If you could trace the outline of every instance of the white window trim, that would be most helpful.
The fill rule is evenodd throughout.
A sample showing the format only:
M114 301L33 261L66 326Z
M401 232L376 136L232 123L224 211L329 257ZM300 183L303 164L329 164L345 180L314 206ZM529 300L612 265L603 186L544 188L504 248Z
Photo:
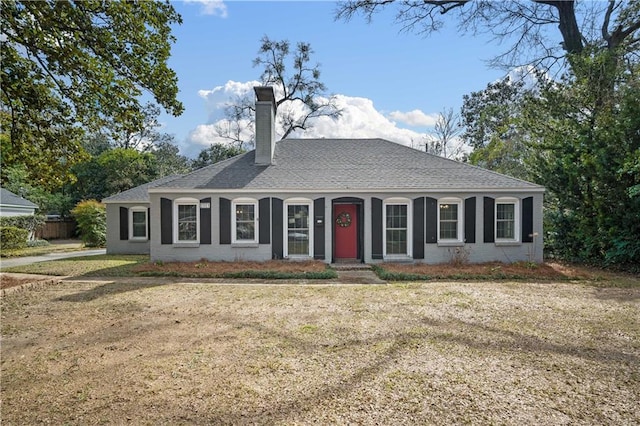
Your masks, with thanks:
M388 198L383 201L383 256L385 259L404 258L412 258L413 250L412 244L413 240L412 228L413 222L412 215L413 211L412 204L412 200L405 198ZM386 250L387 246L387 222L386 218L387 214L386 205L407 205L407 254L387 254Z
M458 198L448 197L450 198L444 198L438 199L437 206L437 243L445 244L450 243L456 244L464 242L464 231L463 220L464 216L463 211L463 204L462 199ZM454 239L450 238L444 239L440 237L441 233L440 226L441 226L440 213L440 206L443 204L455 204L458 206L457 210L458 214L457 223L457 238Z
M149 221L148 208L143 206L135 206L130 208L129 209L128 217L129 225L129 240L136 241L147 241L149 237L148 232L149 225ZM134 230L133 215L134 212L143 212L145 216L145 236L134 236L133 234Z
M239 198L232 200L231 211L231 228L232 244L258 244L259 232L259 209L258 200L251 198ZM237 205L254 205L254 239L237 239L236 208Z
M199 244L200 230L200 202L198 199L190 198L180 198L173 201L173 239L174 243L183 244ZM196 240L179 240L178 213L178 207L181 205L196 205Z
M283 256L286 258L294 258L305 259L314 257L314 227L315 223L314 218L314 212L313 208L314 204L312 200L305 198L292 198L284 201L283 214ZM309 208L309 255L288 255L288 205L307 205Z
M496 198L495 202L494 215L494 235L496 243L520 243L520 199L512 197L502 197L500 198ZM497 224L497 220L498 204L514 204L514 238L511 239L507 238L498 238L497 235L498 228Z

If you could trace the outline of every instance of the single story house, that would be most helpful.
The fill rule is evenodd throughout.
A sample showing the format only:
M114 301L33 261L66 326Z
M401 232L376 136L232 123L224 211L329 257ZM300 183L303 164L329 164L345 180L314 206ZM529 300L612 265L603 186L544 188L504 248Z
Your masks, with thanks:
M271 87L256 87L256 149L184 175L166 178L107 198L107 253L149 253L153 261L317 259L327 262L357 262L372 263L385 261L443 263L459 258L470 262L503 261L542 261L542 207L544 187L467 164L439 157L382 139L293 139L275 140L275 98Z
M17 216L34 215L36 210L38 209L38 206L30 201L3 188L0 188L0 216Z

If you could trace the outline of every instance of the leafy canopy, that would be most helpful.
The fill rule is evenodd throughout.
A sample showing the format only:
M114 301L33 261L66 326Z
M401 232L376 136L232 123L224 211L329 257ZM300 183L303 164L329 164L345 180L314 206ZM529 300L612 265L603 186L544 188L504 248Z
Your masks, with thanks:
M144 115L139 96L148 92L169 114L180 115L184 106L176 99L178 91L176 73L167 66L171 45L175 40L171 33L171 25L181 23L181 18L169 2L135 1L106 2L97 0L77 1L66 0L28 1L3 0L0 10L2 63L1 86L2 165L25 164L42 186L54 187L70 179L69 166L86 158L80 142L85 130L95 131L108 125L123 131L140 128Z

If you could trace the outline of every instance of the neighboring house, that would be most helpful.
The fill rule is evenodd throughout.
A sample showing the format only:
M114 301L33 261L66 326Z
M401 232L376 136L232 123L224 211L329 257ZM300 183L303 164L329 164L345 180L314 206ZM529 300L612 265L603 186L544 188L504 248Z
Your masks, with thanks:
M149 253L153 261L304 259L318 259L328 262L373 262L388 261L443 263L459 258L473 262L500 261L542 261L542 206L544 187L380 139L287 139L275 142L275 99L271 88L257 87L256 92L256 149L185 175L151 183L102 200L107 204L107 252L112 253Z
M39 206L3 188L0 188L0 216L15 216L34 215Z

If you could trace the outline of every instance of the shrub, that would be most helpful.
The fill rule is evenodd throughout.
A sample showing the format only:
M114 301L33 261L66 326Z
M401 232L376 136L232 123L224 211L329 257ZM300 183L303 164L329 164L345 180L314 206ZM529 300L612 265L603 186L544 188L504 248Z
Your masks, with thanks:
M20 216L8 216L0 217L0 226L5 227L15 227L24 229L28 231L28 238L33 238L35 233L45 222L45 215L22 215Z
M14 226L8 226L4 227L0 227L0 249L5 250L18 249L26 247L29 233L26 229L19 228Z
M103 247L106 243L106 208L103 204L95 200L80 201L71 212L76 219L82 240L87 247Z

